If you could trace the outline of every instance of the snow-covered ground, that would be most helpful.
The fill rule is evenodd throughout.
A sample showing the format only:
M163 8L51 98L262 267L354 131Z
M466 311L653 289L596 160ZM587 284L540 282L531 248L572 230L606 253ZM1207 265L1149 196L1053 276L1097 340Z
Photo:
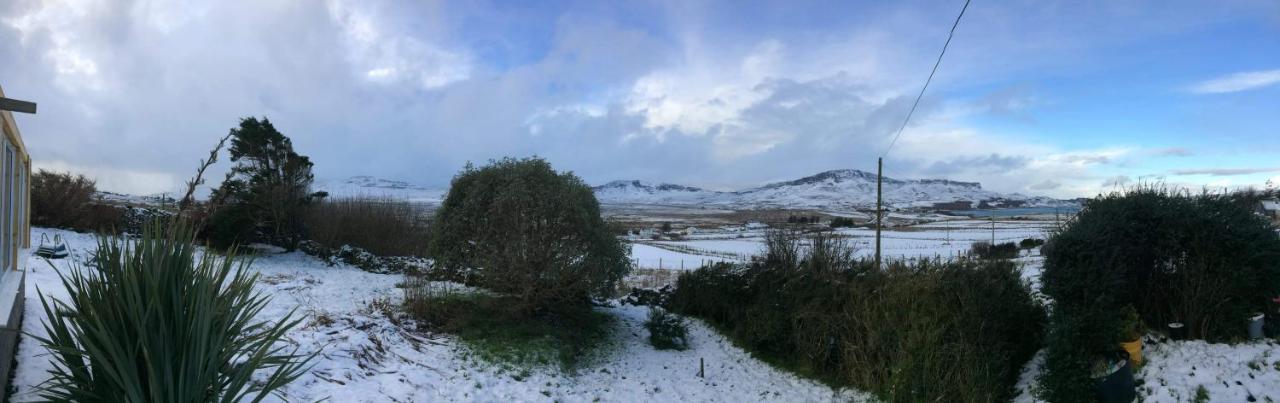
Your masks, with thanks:
M1140 402L1189 402L1194 400L1198 389L1203 388L1212 402L1280 402L1280 345L1271 340L1231 344L1215 344L1197 340L1185 341L1171 341L1159 335L1144 336L1143 352L1146 362L1134 375ZM1040 402L1030 391L1034 389L1035 379L1040 372L1039 366L1044 359L1042 350L1025 366L1016 387L1018 393L1013 402Z
M262 274L259 288L273 297L263 316L278 319L294 308L308 319L288 334L288 339L304 352L321 351L312 371L283 390L291 401L373 402L466 401L496 402L519 401L731 401L863 401L869 396L852 390L835 390L814 381L799 378L759 362L696 319L690 322L690 349L680 352L655 350L647 343L647 332L642 325L648 310L630 306L600 308L616 316L613 342L600 359L574 376L548 368L521 373L501 365L477 362L465 348L448 336L416 332L389 316L384 308L398 306L403 296L395 285L402 277L369 273L347 267L327 267L316 259L297 253L260 256L251 269ZM53 269L42 258L27 257L28 287L23 331L41 336L44 317L35 289L57 299L66 295ZM30 337L21 338L15 380L15 401L37 400L32 387L45 380L51 364L45 350ZM60 270L67 270L72 261L85 261L95 246L92 235L36 228L32 236L61 234L70 243L72 257L52 262ZM706 362L705 379L696 376L700 358Z
M644 308L621 306L601 309L617 317L614 340L603 357L574 376L548 368L522 373L504 366L474 361L464 347L448 336L413 331L384 309L400 305L399 276L368 273L348 267L328 267L314 258L297 253L260 256L251 269L262 274L259 287L274 298L263 314L275 319L294 309L308 318L287 337L304 352L321 351L313 371L285 389L289 400L312 401L327 398L333 402L392 401L855 401L868 399L867 395L851 390L835 391L817 382L801 379L757 361L700 322L691 320L691 349L682 352L656 351L647 342ZM1251 394L1258 401L1280 401L1280 343L1255 342L1232 345L1194 341L1158 343L1149 338L1144 352L1149 362L1138 372L1144 401L1188 401L1202 385L1214 401L1246 401ZM66 296L56 274L42 258L27 257L27 297L23 330L41 336L43 316L35 289L55 298ZM21 338L14 382L16 402L36 400L31 388L46 379L50 364L45 351L30 337ZM929 247L893 249L923 255L945 254L947 231L928 228L886 232L886 242L914 242ZM63 271L73 262L87 259L95 244L93 235L34 228L33 239L60 234L70 243L72 257L52 262ZM1038 356L1025 366L1015 402L1035 402L1029 392L1039 366ZM697 247L745 253L745 240L695 240ZM1023 275L1037 290L1042 258L1032 255L1017 259L1023 266ZM997 230L997 239L1027 237L1043 229L1027 223ZM968 236L971 225L951 226L951 240L967 249L969 240L983 239L979 230ZM680 254L647 245L633 245L633 256L661 256L665 260ZM698 359L706 361L706 378L696 377ZM684 255L696 259L711 259L715 256Z

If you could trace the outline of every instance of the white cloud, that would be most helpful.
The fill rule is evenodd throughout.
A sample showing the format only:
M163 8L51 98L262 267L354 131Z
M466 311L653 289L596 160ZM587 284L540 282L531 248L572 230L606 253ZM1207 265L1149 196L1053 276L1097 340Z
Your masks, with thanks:
M266 115L314 160L320 178L368 173L440 186L466 161L537 154L592 181L637 178L732 189L837 168L871 169L910 106L946 32L928 29L953 19L955 10L884 3L800 27L742 12L740 3L650 3L497 7L477 2L362 0L293 1L199 0L177 3L154 0L0 0L0 55L15 63L0 63L0 76L11 95L40 102L42 114L18 118L35 161L69 161L61 166L100 174L103 186L144 193L179 185L209 146L241 117ZM1103 145L1068 150L1041 133L1000 132L974 125L972 117L999 114L1029 122L1059 98L1019 84L1087 68L1098 44L1139 44L1138 40L1208 20L1230 21L1227 10L1189 16L1174 10L1152 19L1110 15L1106 8L1073 8L1101 27L1084 33L1062 25L1061 6L1035 2L997 5L971 10L929 91L886 166L895 177L941 177L982 182L987 188L1071 197L1093 194L1109 176L1132 173L1116 167L1131 159L1186 154L1185 150L1144 151ZM778 12L808 13L799 6Z
M1235 73L1201 82L1191 86L1188 90L1194 93L1209 94L1229 93L1266 87L1280 83L1280 69Z
M1280 172L1280 167L1251 167L1249 168L1214 168L1192 169L1177 169L1170 172L1174 175L1184 176L1191 175L1226 176L1251 175L1254 174Z
M435 89L469 78L472 70L471 58L465 51L430 42L419 35L411 35L403 29L399 30L390 17L377 15L372 2L360 2L340 0L329 0L327 4L331 18L341 29L345 37L348 59L356 71L363 72L364 76L371 81L384 84L413 83L425 89Z

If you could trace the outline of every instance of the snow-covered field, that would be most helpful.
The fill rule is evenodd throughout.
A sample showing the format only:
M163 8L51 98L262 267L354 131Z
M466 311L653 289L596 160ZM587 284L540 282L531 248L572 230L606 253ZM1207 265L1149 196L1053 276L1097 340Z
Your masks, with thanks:
M327 267L316 259L295 252L258 257L251 269L263 274L259 287L274 298L262 315L277 319L293 309L307 316L305 324L291 331L287 338L304 352L321 351L313 370L285 389L289 401L376 402L473 401L488 402L529 401L620 401L867 401L867 395L851 390L838 390L780 371L758 361L698 321L690 321L690 349L680 352L655 350L647 343L647 332L642 326L647 309L628 306L601 309L616 316L613 343L599 360L572 377L550 368L521 373L501 365L478 362L450 336L415 332L391 317L383 308L398 305L402 297L396 285L401 276L374 274L347 267ZM28 287L23 331L43 336L41 323L44 318L35 289L55 298L66 295L55 273L42 258L27 257ZM30 337L21 338L15 380L15 401L37 400L32 387L46 379L50 363L45 351ZM70 262L86 260L95 245L92 235L36 228L32 237L61 234L69 243L73 253L69 259L53 261L58 270L68 270ZM705 379L697 376L699 359L705 360Z
M346 402L383 401L736 401L867 401L868 395L851 390L835 391L817 382L801 379L757 361L699 321L691 321L691 349L682 352L656 351L649 345L643 324L647 309L629 306L601 308L617 317L614 340L601 358L575 375L566 375L551 367L527 372L477 360L450 336L417 332L387 308L398 306L403 296L396 286L401 276L369 273L348 267L331 267L300 253L261 255L251 269L262 274L259 287L274 298L262 315L278 319L294 308L308 319L288 334L288 339L304 352L321 351L312 371L284 390L289 400ZM1256 342L1232 345L1199 342L1158 342L1150 337L1144 352L1149 362L1136 374L1144 401L1189 401L1202 386L1214 401L1280 401L1280 343ZM952 222L930 228L919 227L886 232L886 251L922 256L945 255L947 239L965 249L972 240L990 239L990 231L969 231L977 224ZM55 298L66 296L55 272L45 260L27 256L28 288L23 331L42 336L43 315L35 289ZM50 364L45 351L30 337L21 338L15 379L15 402L36 400L32 387L46 379ZM95 245L93 235L34 228L33 237L63 235L72 248L72 257L52 262L58 270L67 270L72 261L85 261ZM688 241L699 248L728 252L749 253L750 239ZM1044 229L1031 223L997 227L997 240L1031 237ZM1026 365L1015 401L1035 401L1028 392L1038 371L1039 357ZM633 245L633 256L659 256L665 259L681 256L713 260L717 257L680 254L647 245ZM1033 255L1019 258L1025 277L1037 289L1042 258ZM706 378L696 377L699 358L706 361Z
M1017 242L1027 238L1045 239L1056 224L1050 221L1004 220L991 221L966 219L942 221L916 225L882 229L882 255L888 258L912 258L953 257L967 252L976 241ZM763 251L764 230L744 230L725 233L697 233L679 241L664 241L633 244L632 257L639 267L648 268L693 269L708 261L739 261ZM859 256L867 257L874 254L875 230L866 228L845 228L837 231L857 248Z

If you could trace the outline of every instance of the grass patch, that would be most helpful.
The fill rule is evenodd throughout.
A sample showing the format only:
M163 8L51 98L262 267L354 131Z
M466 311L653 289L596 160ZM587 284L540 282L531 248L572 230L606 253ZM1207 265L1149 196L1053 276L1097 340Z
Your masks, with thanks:
M512 310L515 303L511 297L482 293L450 293L412 299L409 309L431 329L455 335L475 357L482 360L527 370L532 367L557 366L563 371L572 373L588 364L602 352L609 343L614 320L612 315L585 307L577 307L549 310L532 315ZM514 375L518 379L528 376L524 375Z

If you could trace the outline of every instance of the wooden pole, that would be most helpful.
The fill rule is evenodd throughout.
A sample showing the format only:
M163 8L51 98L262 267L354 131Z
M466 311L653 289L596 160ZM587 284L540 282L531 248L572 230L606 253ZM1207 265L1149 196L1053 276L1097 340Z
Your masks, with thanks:
M26 113L31 114L35 114L37 110L37 103L32 102L0 97L0 110Z
M877 195L876 218L875 260L875 266L878 271L881 267L881 255L882 201L882 176L883 162L882 158L878 158L877 179Z
M995 229L994 214L994 210L990 216L991 230L991 246L994 247L996 243L995 238Z

